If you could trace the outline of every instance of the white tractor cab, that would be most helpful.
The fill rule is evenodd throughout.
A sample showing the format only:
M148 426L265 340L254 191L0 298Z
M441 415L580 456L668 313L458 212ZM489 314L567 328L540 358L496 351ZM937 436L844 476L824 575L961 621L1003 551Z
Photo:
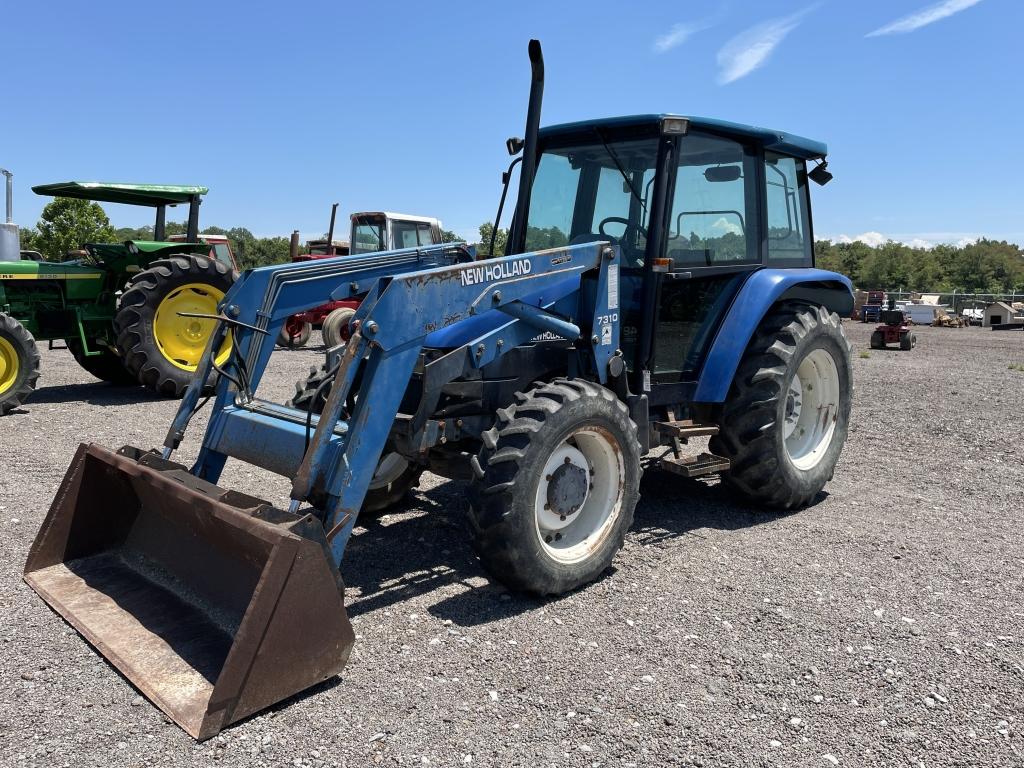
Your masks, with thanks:
M198 234L198 241L211 245L209 256L222 263L230 269L237 272L238 268L227 236L215 234ZM185 233L167 236L166 240L170 242L189 242Z
M442 242L442 226L440 221L435 218L382 211L378 212L360 212L351 214L351 231L350 254L354 255L374 252L435 245Z

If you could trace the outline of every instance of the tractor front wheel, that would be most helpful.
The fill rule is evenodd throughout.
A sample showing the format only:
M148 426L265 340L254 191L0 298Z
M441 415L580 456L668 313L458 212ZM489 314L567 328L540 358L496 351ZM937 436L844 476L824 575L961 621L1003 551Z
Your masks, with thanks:
M477 477L470 489L470 520L474 547L486 570L511 588L538 595L560 595L596 579L609 567L630 526L638 499L641 468L637 429L623 403L608 389L584 380L557 379L516 395L516 403L498 411L496 425L482 435L482 448L472 464Z
M6 415L10 411L23 403L34 390L40 374L40 356L33 337L18 321L6 314L0 312L0 416Z
M90 374L104 382L120 386L137 385L137 378L126 370L122 358L117 354L96 342L92 344L101 354L86 355L80 340L70 339L66 341L68 348L77 363Z
M764 318L741 361L719 421L720 433L711 440L710 450L731 460L731 469L722 480L752 502L775 508L791 509L808 505L832 477L847 434L852 390L850 347L837 315L822 307L787 303L778 305Z
M197 368L216 320L184 316L183 313L215 315L220 302L233 283L233 272L223 263L204 255L177 255L154 261L149 268L135 275L123 293L115 322L118 349L122 352L126 368L140 383L158 394L174 397L182 395ZM218 364L224 364L230 355L231 341L229 336L215 358Z
M886 345L884 336L882 332L877 330L872 333L870 340L870 347L875 350L884 349Z
M361 519L372 519L378 517L401 503L412 488L416 487L423 470L421 466L410 461L397 452L385 448L369 486L359 513ZM327 372L323 365L318 368L311 367L309 376L296 384L296 395L286 404L301 411L311 410L314 414L320 414L325 406L330 387L326 382Z
M297 319L298 315L287 318L277 338L277 345L282 348L291 349L299 348L305 346L311 336L312 330L312 325L307 321Z
M355 314L355 309L350 307L340 307L331 311L324 320L322 327L323 342L328 349L347 342L349 335L349 325Z
M912 350L916 345L916 334L912 331L908 331L900 334L900 349L906 351Z

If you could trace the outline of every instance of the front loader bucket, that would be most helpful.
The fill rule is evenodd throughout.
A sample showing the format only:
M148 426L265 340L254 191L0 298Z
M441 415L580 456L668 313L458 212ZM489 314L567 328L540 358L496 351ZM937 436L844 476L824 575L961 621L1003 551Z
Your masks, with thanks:
M351 651L355 637L343 606L343 586L331 561L321 523L316 518L286 513L258 499L222 489L190 474L181 466L128 446L116 452L94 445L80 446L31 549L24 573L27 583L151 700L193 737L202 740L217 734L224 727L341 672Z

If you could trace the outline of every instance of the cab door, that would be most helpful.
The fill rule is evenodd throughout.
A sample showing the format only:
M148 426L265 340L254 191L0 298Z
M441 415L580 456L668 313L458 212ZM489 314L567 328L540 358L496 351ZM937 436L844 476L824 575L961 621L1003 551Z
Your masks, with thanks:
M659 267L656 307L652 320L653 353L650 398L652 405L686 400L721 321L747 275L762 266L765 253L761 209L762 168L757 147L728 137L693 132L679 139L676 168L668 191L670 212L664 250L665 261Z

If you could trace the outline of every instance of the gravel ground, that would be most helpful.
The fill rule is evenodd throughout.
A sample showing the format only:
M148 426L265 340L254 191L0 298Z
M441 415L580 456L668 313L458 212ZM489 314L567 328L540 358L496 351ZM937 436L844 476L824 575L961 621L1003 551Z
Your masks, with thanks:
M464 485L427 475L407 512L391 515L353 537L344 570L357 647L343 676L234 727L207 743L196 744L131 687L20 580L27 551L78 442L159 445L176 404L94 382L62 351L44 352L41 388L27 407L0 421L0 532L0 765L385 765L608 766L701 764L711 766L1024 765L1024 550L1019 529L1024 503L1024 374L1008 365L1024 363L1024 333L921 328L917 350L865 353L870 326L849 323L857 388L850 438L826 499L799 514L763 514L738 505L716 484L647 475L633 530L607 578L563 599L541 602L510 595L485 577L463 536ZM320 352L315 349L276 354L271 367L272 394L283 399ZM230 464L221 484L278 501L288 497L285 481Z

